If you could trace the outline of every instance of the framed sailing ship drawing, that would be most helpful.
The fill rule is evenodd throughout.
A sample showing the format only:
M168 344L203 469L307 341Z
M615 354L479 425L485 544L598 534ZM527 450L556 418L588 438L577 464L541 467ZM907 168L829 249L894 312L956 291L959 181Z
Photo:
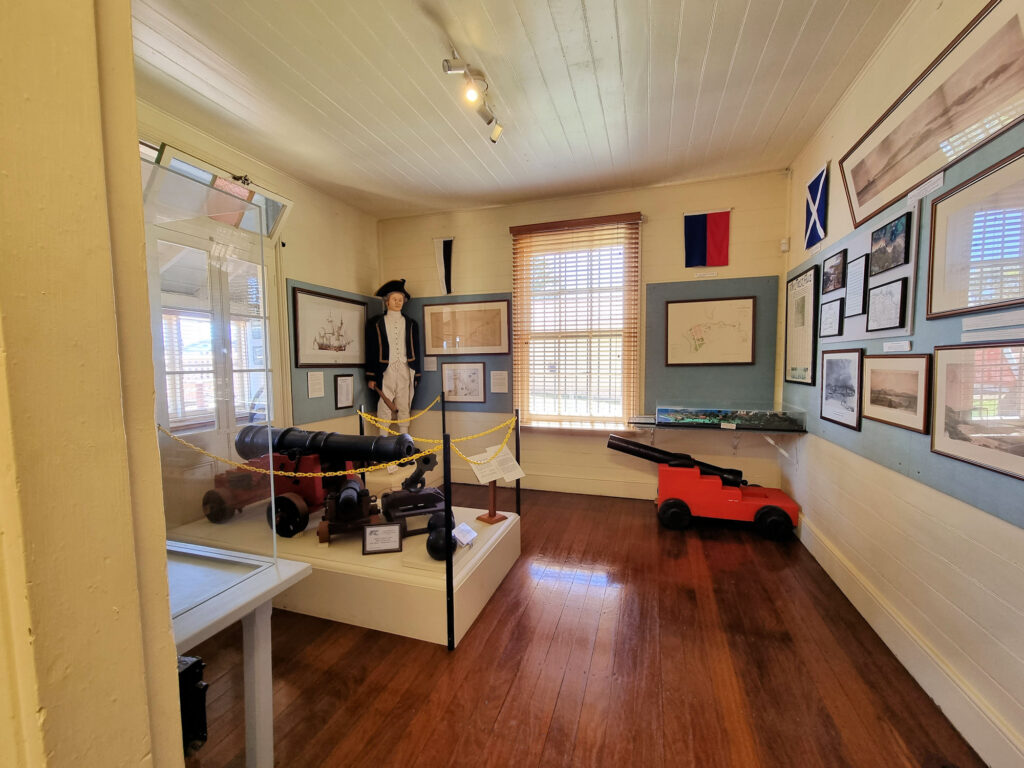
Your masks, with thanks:
M296 368L313 368L359 366L365 364L364 333L366 318L366 304L358 301L293 286L293 342Z

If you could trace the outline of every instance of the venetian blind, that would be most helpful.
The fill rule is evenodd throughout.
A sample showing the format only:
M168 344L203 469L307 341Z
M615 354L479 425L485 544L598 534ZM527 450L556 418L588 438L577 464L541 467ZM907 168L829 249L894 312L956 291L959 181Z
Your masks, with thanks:
M524 425L570 428L615 429L623 427L638 409L640 212L509 228L513 238L513 369L515 402Z

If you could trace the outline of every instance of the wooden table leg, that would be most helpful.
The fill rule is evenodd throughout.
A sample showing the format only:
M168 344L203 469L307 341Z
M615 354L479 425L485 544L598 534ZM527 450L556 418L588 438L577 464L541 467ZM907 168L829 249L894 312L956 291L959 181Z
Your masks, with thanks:
M242 618L245 713L246 763L247 768L273 768L273 714L272 691L271 622L272 603L268 600Z

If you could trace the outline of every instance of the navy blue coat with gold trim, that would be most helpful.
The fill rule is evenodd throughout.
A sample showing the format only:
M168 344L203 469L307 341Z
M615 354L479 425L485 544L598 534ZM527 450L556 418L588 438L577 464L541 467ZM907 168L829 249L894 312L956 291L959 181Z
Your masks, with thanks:
M385 314L372 317L367 321L365 329L366 375L367 384L380 385L384 371L389 366L390 350L385 324ZM418 325L416 321L404 315L406 324L406 347L405 354L408 366L415 372L415 383L418 385L421 374L422 364Z

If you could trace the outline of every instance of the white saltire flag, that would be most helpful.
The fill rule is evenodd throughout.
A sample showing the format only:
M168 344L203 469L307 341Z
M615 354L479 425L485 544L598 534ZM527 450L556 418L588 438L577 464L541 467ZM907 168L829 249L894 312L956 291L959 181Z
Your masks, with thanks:
M805 249L811 247L824 239L826 234L828 187L828 168L827 163L810 183L807 188L805 211Z

